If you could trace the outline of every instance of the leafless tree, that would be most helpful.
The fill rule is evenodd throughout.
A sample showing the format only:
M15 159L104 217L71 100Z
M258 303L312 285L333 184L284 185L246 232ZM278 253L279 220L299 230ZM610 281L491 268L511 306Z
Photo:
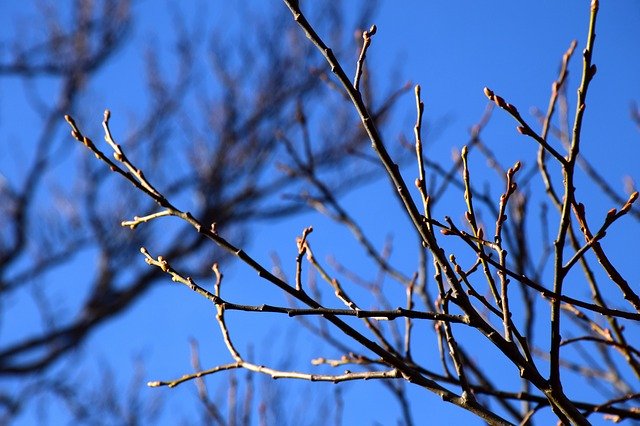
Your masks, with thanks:
M98 276L109 282L95 285L98 307L110 309L115 275L124 273L117 257L140 246L140 257L152 268L133 276L178 282L210 302L231 362L202 368L194 346L194 372L173 380L148 382L150 387L175 386L195 380L211 421L225 422L210 402L203 378L240 369L272 377L334 383L366 380L383 383L401 404L404 423L412 424L410 388L422 388L491 424L532 424L548 411L562 424L589 424L596 415L612 421L639 421L640 352L637 343L640 297L604 244L606 233L618 225L636 229L640 214L635 204L639 194L630 183L627 194L608 185L598 172L598 163L589 161L580 152L590 83L597 74L593 59L599 2L593 0L581 60L582 70L575 109L571 112L566 95L568 65L578 45L572 42L562 59L546 111L533 111L540 123L528 121L518 108L487 87L485 91L490 106L449 168L433 162L423 154L423 105L419 86L415 87L416 118L413 142L403 141L414 152L414 172L402 170L381 131L383 114L402 88L378 102L367 79L366 54L375 42L376 26L364 26L352 77L347 71L348 50L332 47L296 0L283 0L293 19L284 30L307 63L290 62L268 51L289 65L280 84L298 94L307 87L315 87L338 132L329 141L339 140L340 150L323 138L323 127L309 117L308 106L295 95L284 100L275 96L278 121L264 130L251 119L229 136L226 132L237 127L233 110L214 115L214 134L223 135L205 149L195 126L180 124L190 137L189 155L166 163L135 136L123 142L111 125L111 112L105 111L102 123L106 146L100 144L72 113L65 116L73 137L100 160L86 166L97 186L108 179L105 169L136 189L124 208L93 207L89 212L125 216L121 226L137 230L134 235L101 228L88 236L104 253ZM372 158L362 147L363 134L385 172L404 214L397 224L406 223L416 238L401 243L414 246L416 264L407 270L391 261L392 241L380 249L339 196L343 188L328 173L338 161L368 164ZM307 205L345 226L375 266L376 276L350 259L323 260L311 227L300 230L295 259L274 259L275 269L257 260L245 247L242 233L232 226L236 219L281 215ZM279 314L324 340L327 352L317 354L307 372L264 364L238 346L225 316L231 310L256 315ZM531 167L519 162L505 168L481 134L491 115L499 112L513 118L522 137L539 148ZM233 259L254 270L261 280L285 296L288 303L247 304L230 298L222 262ZM598 219L578 197L577 187L601 194L614 207ZM492 190L482 187L475 179L474 156L486 159L498 176ZM283 174L266 176L265 160L256 142L269 139ZM180 225L174 235L154 239L153 225L164 217L174 217ZM460 212L439 203L448 193L456 193L464 206L462 222L454 219ZM357 124L335 113L347 100L361 121ZM229 88L252 87L252 81L234 82L231 71L218 71ZM164 178L159 171L180 164L187 172L173 180ZM274 209L264 204L284 188L292 195ZM94 187L84 198L89 206L105 201ZM580 386L594 389L589 401L572 396ZM532 204L544 193L550 207L540 209ZM197 194L196 202L184 202L185 190ZM521 383L519 389L503 378L507 373ZM84 311L105 313L89 302ZM1 365L13 365L10 351ZM243 99L235 92L224 100ZM211 289L206 283L212 276L216 281ZM405 182L411 172L414 188ZM224 186L235 190L229 199ZM317 48L314 54L300 43ZM228 176L219 171L231 165ZM194 175L200 185L191 188ZM430 362L436 353L440 363Z

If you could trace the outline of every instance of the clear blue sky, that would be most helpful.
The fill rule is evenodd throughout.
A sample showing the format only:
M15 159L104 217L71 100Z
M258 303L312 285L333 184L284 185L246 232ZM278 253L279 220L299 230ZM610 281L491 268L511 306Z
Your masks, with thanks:
M385 90L408 81L421 84L427 124L446 123L426 147L427 156L449 166L452 148L460 148L468 139L468 128L480 119L487 103L482 87L487 86L516 106L533 125L529 107L546 109L552 81L557 77L560 58L574 38L579 42L568 77L571 109L580 74L581 56L587 32L589 1L557 2L386 1L382 1L373 21L379 27L368 55L369 67L375 68L379 85ZM118 384L127 389L137 356L145 365L145 381L175 378L191 370L188 337L199 340L204 367L230 361L214 320L212 306L185 289L168 282L154 289L144 300L94 334L82 348L82 370L89 382L97 377L91 368L106 363L117 373ZM634 0L602 1L594 58L598 71L590 89L583 135L583 154L598 164L612 186L621 189L624 175L639 180L640 131L629 118L629 104L640 100L640 3ZM112 109L115 130L125 130L128 115L144 106L144 89L139 73L145 68L139 51L148 41L171 39L171 8L183 9L187 22L195 22L197 15L207 14L209 26L228 25L233 33L240 28L239 13L223 1L197 2L200 9L179 1L143 1L134 6L137 22L134 34L136 42L122 51L84 96L83 118L96 121L83 126L97 131L103 108ZM291 262L295 254L295 238L306 225L315 226L311 241L322 259L332 256L363 271L368 265L347 231L310 212L278 223L259 223L252 230L248 251L270 266L272 253L277 253L284 262ZM336 355L304 333L293 331L284 317L229 315L232 331L236 326L237 345L245 351L250 342L260 363L283 362L291 346L301 353L295 364L297 369L314 369L304 362L312 357ZM368 231L375 232L373 240L380 247L387 235L393 235L396 245L393 259L409 272L415 265L415 253L401 242L413 238L385 181L380 179L345 197L345 202ZM28 114L22 87L11 80L0 80L0 95L17 99L11 107L4 101L0 113L0 171L6 174L15 172L16 163L6 160L10 156L29 157ZM397 403L380 384L367 382L344 384L344 424L395 424L400 415ZM534 142L517 134L513 120L496 110L483 138L507 166L522 158L531 165L536 148ZM482 424L474 417L418 388L412 394L412 411L417 424ZM166 405L162 418L163 424L175 424L184 418L194 422L195 388L191 383L172 389L148 389L148 395L160 395ZM255 301L262 295L257 276L242 265L230 264L225 267L227 290L242 302ZM411 139L416 110L411 93L400 100L393 121L383 130L388 145L394 145L401 133ZM74 263L73 268L50 277L64 303L71 303L79 296L67 289L81 282L73 277L91 273L91 266ZM622 251L640 236L613 229L608 237L616 242L619 266L638 282L640 272L631 270L635 257ZM26 306L20 316L2 324L2 336L11 339L33 326ZM598 218L614 205L594 193L578 191L578 197L594 206L590 214ZM0 33L5 40L11 27L6 21L19 7L0 3ZM458 220L465 209L460 197L453 204L439 207L436 218L447 214ZM277 382L287 392L316 392L314 384ZM246 8L266 9L286 7L278 0L246 2ZM210 390L224 395L225 375L210 381ZM480 180L493 180L495 176L478 162ZM19 134L22 147L10 147L9 137ZM406 180L412 182L416 174L412 164L405 171ZM426 358L438 362L434 350L425 346ZM321 384L314 402L333 386ZM36 421L33 413L24 414L24 425ZM54 425L65 420L54 408ZM44 95L48 90L46 82L39 88ZM350 3L344 13L354 13ZM90 252L77 262L92 258ZM249 22L242 31L252 31ZM142 264L142 257L130 261ZM354 64L345 63L350 71Z

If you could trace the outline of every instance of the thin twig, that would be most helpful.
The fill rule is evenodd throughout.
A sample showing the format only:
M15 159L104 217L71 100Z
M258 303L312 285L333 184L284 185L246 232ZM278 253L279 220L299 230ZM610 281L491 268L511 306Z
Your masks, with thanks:
M371 43L371 39L375 34L377 30L376 26L372 25L368 31L363 31L362 33L363 43L359 58L358 57L357 64L356 73L354 79L353 86L356 91L360 92L360 81L363 71L364 67L364 63L366 56L367 51Z

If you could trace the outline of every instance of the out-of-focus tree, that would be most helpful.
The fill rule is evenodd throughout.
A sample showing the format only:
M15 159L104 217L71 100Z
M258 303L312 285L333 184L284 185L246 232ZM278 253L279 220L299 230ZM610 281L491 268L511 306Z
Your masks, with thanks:
M329 116L320 106L333 105L330 127L316 125L321 139L305 134L304 153L306 165L331 182L326 188L333 194L345 193L376 171L367 161L350 162L366 150L367 140L340 94L327 90L328 72L310 46L297 37L284 10L239 11L235 25L210 26L205 8L192 20L182 8L165 11L170 18L171 32L155 27L152 42L136 33L136 3L125 0L92 1L78 0L69 3L37 2L34 9L3 6L16 24L3 30L0 45L0 80L3 88L0 169L0 296L4 334L0 342L0 375L9 385L0 392L0 415L4 423L14 419L45 395L61 398L76 420L89 422L106 418L133 423L154 417L155 409L144 408L135 392L125 399L109 377L118 375L105 366L104 383L83 386L69 366L88 354L77 351L91 335L101 330L165 280L162 271L133 266L141 245L152 242L176 263L193 269L199 277L209 274L211 257L225 263L230 255L210 245L207 238L192 232L191 225L168 224L121 227L122 218L133 212L154 212L154 202L139 197L100 165L70 147L64 114L88 121L92 115L86 104L100 97L118 97L114 91L130 92L132 113L121 145L141 161L140 166L149 171L168 197L189 201L192 213L239 241L251 241L248 232L257 221L284 217L308 208L302 201L286 194L299 194L306 177L282 164L292 139ZM350 42L343 47L357 56L352 35L337 4L315 13L336 43ZM371 78L365 73L362 85L376 105L373 119L382 124L405 87L384 96L370 90ZM375 5L368 2L349 27L369 21ZM95 265L95 273L78 272L78 262ZM120 56L125 54L139 62L122 65ZM124 382L139 383L138 379L122 378ZM50 283L50 276L65 277ZM249 21L254 27L250 30L243 27Z

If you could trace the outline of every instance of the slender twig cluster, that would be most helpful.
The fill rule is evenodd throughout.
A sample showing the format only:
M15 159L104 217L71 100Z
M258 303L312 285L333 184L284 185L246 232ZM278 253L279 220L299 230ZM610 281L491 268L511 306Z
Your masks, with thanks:
M299 107L297 121L304 136L305 154L299 153L288 136L278 135L294 165L281 167L290 175L303 178L317 195L303 193L302 200L349 229L380 271L379 278L369 281L341 266L334 268L372 293L380 308L367 310L350 289L315 254L311 244L312 227L306 228L296 240L295 277L291 282L282 274L275 274L220 234L214 227L177 208L134 165L114 139L109 128L110 114L106 111L102 127L115 160L108 158L67 115L73 137L85 145L97 158L153 200L162 210L121 223L131 228L164 216L174 216L188 223L199 233L256 271L261 278L283 292L297 307L235 304L220 297L222 276L217 265L212 268L217 280L212 293L169 265L170 260L141 249L146 262L213 303L222 336L233 362L183 376L177 380L149 382L149 386L173 386L226 370L243 369L279 378L293 378L313 381L384 380L402 404L408 403L401 383L407 382L423 388L493 424L528 424L546 406L565 424L587 424L592 413L604 413L616 419L640 419L640 412L627 403L638 399L637 387L612 368L613 360L584 367L563 357L560 349L592 342L609 360L612 352L619 352L635 375L640 378L640 352L631 342L623 321L640 321L640 298L600 245L610 227L631 212L639 194L633 191L619 209L611 209L593 232L583 204L577 199L575 170L580 158L581 134L589 85L596 72L593 57L598 0L593 0L575 116L565 154L551 142L549 136L556 105L567 80L568 63L577 45L574 41L564 55L559 76L553 83L550 101L540 132L535 131L514 106L488 88L483 91L489 100L516 120L518 132L532 139L539 147L535 171L540 175L559 216L557 233L549 251L553 267L549 282L529 258L525 221L529 210L522 182L531 178L520 161L505 170L479 136L490 112L472 130L472 141L461 149L459 160L450 172L435 166L425 155L423 136L423 105L420 86L415 87L417 118L414 128L417 175L415 183L421 202L416 203L397 163L392 158L360 89L367 51L376 32L375 25L362 33L363 41L353 80L304 15L297 1L284 0L296 23L324 57L341 90L352 103L419 241L420 262L417 270L408 275L391 264L388 252L378 252L370 238L317 173L310 147L308 121ZM339 374L321 374L279 370L250 362L237 350L224 318L225 310L280 313L303 319L303 323L343 354L338 359L316 358L311 364L360 369ZM524 383L521 392L506 391L495 385L490 371L475 359L462 334L472 329L502 355L502 361L515 367ZM596 378L622 391L613 398L598 403L575 400L563 385L562 370L582 371L584 378ZM504 189L497 201L477 190L468 155L476 146L504 180ZM432 210L444 186L459 186L466 206L463 226L447 215L442 222L432 218ZM434 365L423 365L411 329L425 320L433 322L442 370L438 372ZM593 255L629 306L615 309L606 302L587 255ZM589 301L566 295L565 287L580 263L593 296ZM545 323L550 339L547 350L540 349L538 340L533 340L536 304L545 303L551 314ZM303 278L305 265L325 282L343 308L326 308L316 285L306 284ZM387 276L399 284L402 307L394 308L381 286ZM313 317L331 323L344 338L335 338L323 325L316 326L304 318ZM568 318L584 335L562 339L561 330L566 326ZM465 252L447 254L446 244L453 239L469 249ZM361 318L366 332L347 324L342 317ZM562 174L562 187L557 186L548 169L557 166ZM429 256L433 273L432 297L426 287ZM487 231L482 212L493 215L494 231ZM434 185L437 176L443 179L440 189ZM605 317L607 326L597 320L597 314ZM500 410L487 403L497 400ZM523 301L513 300L519 291ZM404 327L398 326L396 319L404 320ZM526 403L519 409L517 399ZM548 165L547 156L556 161Z

